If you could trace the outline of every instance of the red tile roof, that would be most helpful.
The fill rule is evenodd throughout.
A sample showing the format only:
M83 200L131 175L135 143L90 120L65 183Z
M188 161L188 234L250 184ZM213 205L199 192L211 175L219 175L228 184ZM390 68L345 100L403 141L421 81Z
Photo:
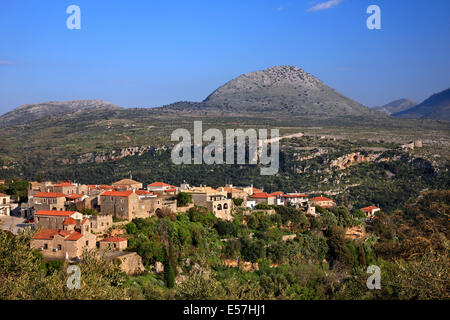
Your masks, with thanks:
M71 195L67 195L66 198L69 199L73 200L83 197L83 195L81 194L69 194Z
M62 182L64 183L60 183L53 186L58 187L74 187L76 186L71 183L67 182Z
M61 193L57 192L39 192L33 197L42 198L51 198L66 197L66 194Z
M164 191L169 192L175 192L176 190L176 188L169 188L171 189L167 189Z
M170 185L162 182L155 182L147 186L150 187L163 187L165 186L170 187Z
M249 197L250 198L266 199L271 197L275 197L272 195L268 194L264 192L259 192L261 193L256 193Z
M84 236L80 233L78 232L73 232L64 240L67 241L76 241L83 237Z
M283 195L283 192L279 191L275 192L274 192L269 195L275 196L278 196Z
M322 201L331 201L335 202L333 200L325 197L315 197L309 200L314 201L319 201L317 202Z
M48 210L41 210L37 212L36 211L35 215L52 216L64 216L69 217L75 213L77 212L75 211L66 211Z
M136 190L135 193L139 195L153 195L153 193L151 192L149 192L145 190Z
M81 225L84 225L88 220L88 218L84 218L81 222Z
M0 192L0 197L8 197L10 196L2 193L1 194Z
M43 229L35 234L32 239L39 240L51 240L57 235L59 235L65 238L65 241L76 241L83 237L83 235L78 232L72 231L63 230L49 229Z
M108 237L101 240L101 242L120 242L127 241L127 239L125 238L120 237L116 236L114 237Z
M134 191L107 191L103 193L100 195L105 196L113 196L122 197L126 197L130 196L133 192Z
M52 240L55 235L59 233L59 231L54 229L44 229L40 231L35 233L35 234L33 237L33 239L40 240Z
M263 191L263 190L255 188L253 188L253 193L262 193Z
M381 209L375 206L369 206L367 207L361 209L361 210L366 212L369 213L376 209Z
M63 223L63 225L76 225L76 220L70 217L69 217L65 219Z

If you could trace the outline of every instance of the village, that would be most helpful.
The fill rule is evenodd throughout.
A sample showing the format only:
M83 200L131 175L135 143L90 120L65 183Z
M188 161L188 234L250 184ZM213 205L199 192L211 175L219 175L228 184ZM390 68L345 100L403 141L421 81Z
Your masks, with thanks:
M229 221L233 219L233 211L239 207L249 216L254 211L264 210L270 214L274 206L293 206L309 216L317 216L316 207L329 208L336 207L336 202L329 198L320 196L311 197L303 193L285 193L281 191L270 193L252 186L239 187L231 185L215 188L201 185L197 187L184 183L178 187L162 182L154 182L144 187L143 183L129 179L124 179L108 185L87 185L75 183L71 181L57 182L31 182L28 192L28 202L19 204L11 200L11 196L0 194L0 228L16 233L22 232L26 229L35 230L29 246L41 252L46 260L60 260L79 261L84 251L96 249L100 252L104 252L107 259L112 260L117 259L121 261L122 270L129 274L139 273L143 268L140 258L135 252L127 251L127 240L117 228L132 221L137 218L162 217L166 215L186 212L193 207L204 207L219 219ZM375 206L370 206L360 209L366 214L366 221L370 222L381 209ZM183 193L189 195L191 202L181 206L177 205L177 197Z

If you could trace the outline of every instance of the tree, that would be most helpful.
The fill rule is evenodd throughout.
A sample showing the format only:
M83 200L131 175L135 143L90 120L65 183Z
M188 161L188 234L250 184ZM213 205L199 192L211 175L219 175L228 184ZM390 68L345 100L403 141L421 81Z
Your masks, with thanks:
M330 229L328 233L329 256L333 262L339 261L346 266L351 266L353 263L353 258L346 244L345 235L345 229L341 227L337 226Z
M184 192L180 192L177 196L176 198L177 200L177 206L181 207L185 207L186 206L190 203L192 203L192 195Z
M175 285L175 276L173 268L170 264L171 263L166 263L164 266L164 270L166 282L167 287L169 288L173 288Z

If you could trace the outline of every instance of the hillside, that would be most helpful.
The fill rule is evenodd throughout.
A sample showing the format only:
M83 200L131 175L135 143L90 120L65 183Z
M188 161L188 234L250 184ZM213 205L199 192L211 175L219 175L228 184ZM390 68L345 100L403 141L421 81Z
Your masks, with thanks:
M393 114L393 116L404 118L432 119L433 119L450 121L450 88L443 91L435 94L418 105L414 107L404 111Z
M216 110L224 112L245 113L276 113L280 115L310 117L327 117L376 115L373 111L355 101L349 99L323 83L315 77L299 68L291 66L277 66L261 71L257 71L242 75L232 80L216 90L197 107L204 110Z
M383 106L373 108L373 110L383 113L387 115L390 115L415 107L418 103L410 99L403 98L403 99L396 100L389 103Z
M100 100L75 100L77 101L48 102L37 104L25 104L7 113L0 117L0 128L3 127L23 124L32 121L59 115L71 114L82 111L89 110L118 110L122 108L108 102Z

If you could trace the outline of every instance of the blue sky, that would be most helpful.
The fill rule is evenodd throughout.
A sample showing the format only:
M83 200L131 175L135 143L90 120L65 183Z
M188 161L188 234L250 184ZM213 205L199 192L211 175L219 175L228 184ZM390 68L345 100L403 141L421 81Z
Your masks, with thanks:
M315 1L305 0L191 0L187 1L151 0L142 1L102 0L0 0L0 115L25 103L82 99L103 99L124 107L154 107L182 100L201 101L219 86L241 74L277 65L295 65L314 75L342 93L368 106L380 105L405 96L420 101L434 93L450 87L450 0L415 1L411 0L319 0ZM382 30L368 30L366 26L366 8L372 4L380 5L382 17ZM81 30L68 30L66 8L73 3L81 8ZM317 5L324 10L310 10Z

